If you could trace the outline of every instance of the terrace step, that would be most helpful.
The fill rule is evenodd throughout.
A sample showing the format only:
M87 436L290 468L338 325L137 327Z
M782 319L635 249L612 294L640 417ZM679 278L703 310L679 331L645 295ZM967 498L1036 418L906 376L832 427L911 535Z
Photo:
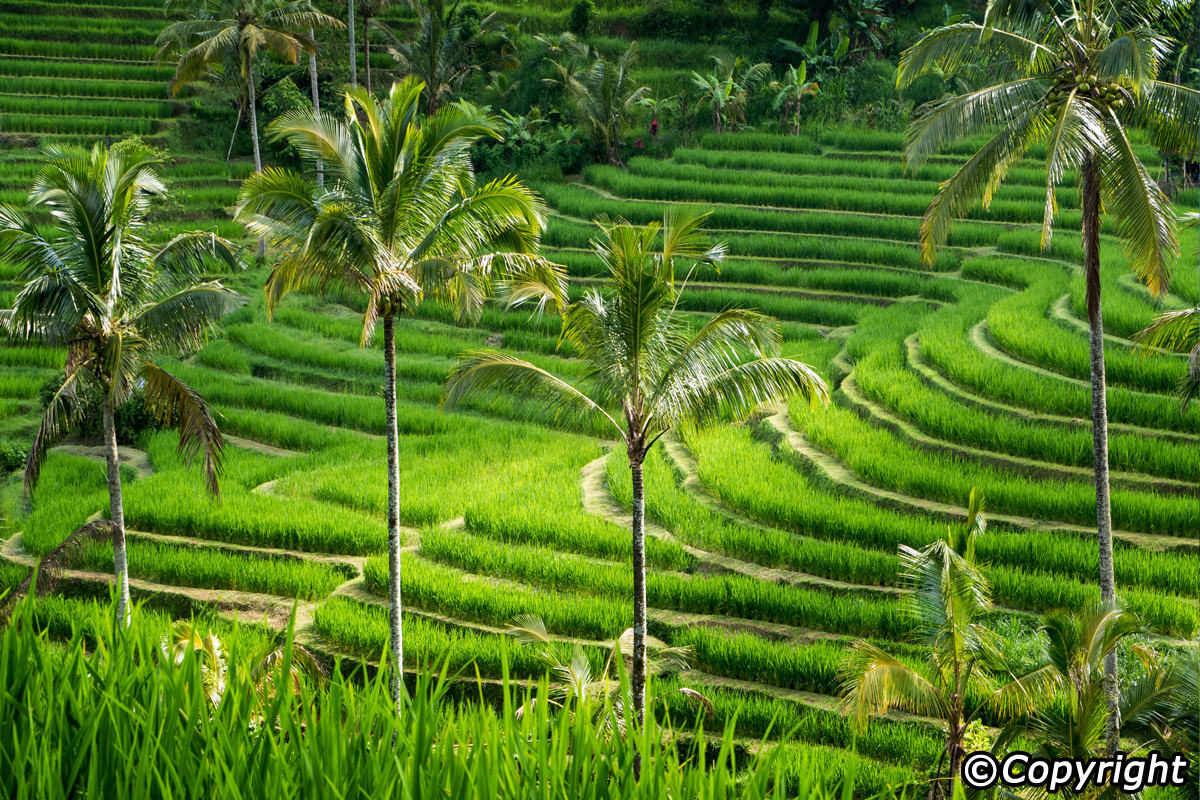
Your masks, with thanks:
M1081 320L1076 316L1072 307L1071 295L1067 293L1059 298L1051 308L1051 318L1062 322L1086 336L1090 335L1090 326L1085 320ZM1138 342L1106 332L1104 338L1106 342L1126 350L1136 350L1142 347ZM1157 347L1147 347L1146 350L1155 354L1168 357L1186 358L1186 354Z
M1067 427L1085 427L1090 429L1091 420L1043 413L1005 404L973 393L953 383L926 361L921 353L917 333L905 339L908 363L926 383L947 393L964 403L1018 418ZM1149 428L1109 421L1109 429L1150 438L1166 438L1182 443L1200 445L1200 435Z
M926 450L948 454L986 464L1001 466L1019 473L1044 478L1090 481L1094 475L1091 468L1060 464L1024 457L1014 456L957 443L926 434L910 422L898 416L880 404L865 397L858 388L855 376L852 371L840 384L839 389L849 407L865 419L880 425L911 444ZM1199 488L1195 482L1130 472L1112 471L1110 477L1113 483L1140 491L1160 491L1168 493L1196 496Z
M912 496L874 486L861 480L835 458L813 446L803 434L792 426L785 407L767 417L768 422L794 451L816 467L829 480L859 495L898 508L911 510L954 521L964 521L970 513L965 507ZM1089 527L1054 521L1045 521L1019 516L989 513L989 521L1007 525L1017 529L1060 531L1094 537L1095 531ZM1137 532L1113 530L1113 537L1150 550L1173 550L1188 543L1184 538Z
M738 574L768 583L785 584L841 592L874 593L886 595L899 595L895 588L851 583L774 567L770 567L699 549L682 542L663 527L648 520L644 523L646 534L665 541L672 541L699 562L708 565L717 571ZM584 508L587 512L626 528L632 529L632 516L617 502L608 489L605 481L608 453L584 465L581 471L581 490Z
M990 358L1020 369L1026 370L1047 378L1063 382L1091 390L1091 385L1089 381L1069 376L1016 358L1003 351L997 343L993 341L985 319L971 328L969 338L972 345ZM1150 396L1171 397L1168 393L1122 386L1126 391Z

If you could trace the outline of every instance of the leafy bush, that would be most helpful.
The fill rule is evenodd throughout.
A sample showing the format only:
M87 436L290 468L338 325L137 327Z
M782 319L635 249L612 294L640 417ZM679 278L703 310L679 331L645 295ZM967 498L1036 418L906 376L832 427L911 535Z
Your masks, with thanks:
M576 0L571 10L568 23L568 30L576 36L581 37L587 35L596 15L596 9L593 0Z

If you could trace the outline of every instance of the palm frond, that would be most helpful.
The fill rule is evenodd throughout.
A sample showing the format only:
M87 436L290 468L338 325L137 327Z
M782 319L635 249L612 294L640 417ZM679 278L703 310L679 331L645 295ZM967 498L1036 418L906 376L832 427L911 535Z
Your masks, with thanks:
M200 394L185 383L151 362L141 363L140 375L144 383L145 406L148 413L165 425L174 425L179 433L179 451L186 463L191 463L198 455L202 456L207 490L219 498L219 476L221 471L224 440L206 402Z

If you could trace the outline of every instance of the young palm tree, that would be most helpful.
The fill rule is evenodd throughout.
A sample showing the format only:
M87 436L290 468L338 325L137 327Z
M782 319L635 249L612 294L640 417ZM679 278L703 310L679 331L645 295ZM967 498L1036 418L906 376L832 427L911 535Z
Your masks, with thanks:
M552 61L558 73L558 77L546 78L547 82L560 84L573 100L580 121L601 141L610 165L623 166L620 154L620 136L629 123L635 109L651 89L647 86L633 86L632 69L636 57L635 45L631 44L616 62L610 61L584 45L586 56L579 60L577 51L564 63Z
M710 104L715 133L721 133L725 124L732 130L745 121L745 109L752 92L770 76L770 65L765 62L750 64L739 58L725 58L713 55L714 67L713 72L702 75L696 72L692 72L692 83L702 91L701 102Z
M464 26L460 3L453 3L448 9L442 0L408 0L409 9L416 16L416 34L411 37L400 38L387 26L376 19L375 27L384 33L389 42L389 51L396 60L400 69L422 81L425 86L425 112L431 115L457 91L471 74L480 68L474 53L480 38L496 29L499 18L495 12L479 21L478 25Z
M261 53L265 52L289 63L296 63L301 52L313 53L316 47L310 33L315 27L340 26L340 21L316 10L310 0L167 0L165 7L168 14L179 11L188 15L189 19L168 25L157 38L160 58L175 52L180 53L178 67L170 85L172 96L188 84L202 79L219 66L229 67L238 74L247 94L255 171L262 170L256 107L257 84L255 65Z
M923 219L919 238L926 261L946 238L952 222L980 196L985 206L1013 163L1035 145L1046 147L1047 190L1042 233L1043 247L1049 243L1056 209L1055 187L1068 169L1079 175L1091 367L1092 417L1101 597L1110 606L1116 599L1113 566L1099 245L1102 211L1113 215L1129 264L1154 294L1166 287L1168 267L1178 248L1170 204L1137 156L1128 136L1130 128L1142 128L1161 150L1194 160L1197 150L1197 91L1156 79L1167 42L1152 27L1169 6L1162 0L1129 3L1116 0L1085 0L1072 4L991 0L983 23L957 22L928 33L901 57L898 84L903 88L925 73L979 70L987 77L983 88L934 102L917 116L906 134L905 161L915 167L951 140L985 134L989 140L939 190ZM1116 710L1118 664L1114 649L1107 665L1109 703ZM1109 743L1115 749L1120 718L1110 714Z
M790 122L792 135L798 135L800 128L799 108L804 98L814 95L820 90L816 81L807 81L807 62L801 62L799 67L789 66L782 81L772 81L768 87L775 93L772 106L774 110L784 109L785 121Z
M676 269L713 266L724 257L724 245L710 243L698 230L707 215L670 210L661 225L640 226L601 222L601 238L593 244L612 281L612 292L589 291L564 314L562 337L577 346L588 367L592 396L527 362L492 351L472 351L453 369L444 396L444 406L451 409L473 392L496 386L544 402L562 417L603 417L624 441L631 471L633 499L632 554L634 588L633 661L631 680L634 710L640 720L645 704L646 662L646 585L644 523L643 462L649 449L672 428L711 420L723 415L744 416L760 406L801 392L812 402L826 402L829 390L815 371L799 361L776 356L779 337L772 320L753 311L733 309L716 314L694 332L676 307L680 289L675 280ZM620 422L605 409L611 404L620 405Z
M908 592L908 607L915 623L914 638L927 648L928 669L920 672L865 639L853 644L843 669L844 708L858 726L865 725L869 718L895 708L941 720L946 729L946 743L930 785L929 800L955 795L968 727L986 707L1008 714L1026 710L1045 682L1040 674L1009 682L995 677L992 669L1002 664L993 635L980 619L991 607L989 582L974 562L975 539L985 530L981 496L973 489L968 520L962 528L949 527L946 538L918 551L907 546L900 546L901 584Z
M182 233L160 247L147 242L147 218L152 199L167 191L156 173L158 158L141 143L126 143L107 149L98 144L91 150L56 146L49 149L28 201L34 210L49 212L57 227L57 236L45 239L32 219L15 208L0 205L0 256L23 266L22 287L0 321L13 339L67 346L64 380L51 399L31 447L25 470L25 490L32 493L48 448L97 405L102 416L118 596L116 618L128 624L129 594L121 485L114 414L139 386L148 412L163 423L178 426L181 451L190 459L202 454L209 491L217 494L222 438L205 400L193 389L152 361L154 354L186 352L202 344L220 317L240 304L242 298L216 281L202 279L208 261L218 259L233 267L237 262L227 242L205 232Z
M1046 619L1043 628L1046 638L1042 664L1025 680L1041 685L1058 697L1058 702L1043 702L1002 729L994 744L995 752L1004 752L1018 737L1036 743L1036 755L1049 759L1086 760L1105 757L1107 708L1103 672L1107 654L1128 640L1147 632L1134 615L1119 609L1098 608L1071 614L1055 614ZM1179 711L1195 704L1195 664L1168 665L1141 643L1132 646L1144 662L1145 672L1122 691L1119 699L1125 745L1122 749L1129 756L1167 744L1163 751L1194 750L1196 744L1178 736L1172 743L1171 731L1186 722ZM1112 797L1111 787L1096 785L1076 796L1094 798Z
M511 303L531 299L560 302L565 293L560 269L537 255L546 208L536 195L510 176L477 187L468 150L482 137L496 137L496 121L468 103L451 104L426 119L417 113L424 84L412 78L394 84L386 101L359 90L347 91L344 120L305 111L287 115L271 125L271 136L288 141L307 160L324 164L325 185L322 189L302 174L273 167L245 181L236 215L251 234L263 237L282 251L265 287L269 313L290 290L321 290L333 283L361 294L365 301L361 345L367 345L382 318L388 463L389 589L394 698L399 708L402 691L402 654L398 456L394 333L395 319L423 296L452 304L460 317L476 316L496 280L503 280Z

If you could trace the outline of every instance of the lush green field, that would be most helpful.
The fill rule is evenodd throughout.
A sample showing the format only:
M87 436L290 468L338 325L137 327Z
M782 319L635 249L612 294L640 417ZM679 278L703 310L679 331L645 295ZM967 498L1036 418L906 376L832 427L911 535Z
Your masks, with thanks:
M675 720L751 738L793 736L787 748L836 775L856 768L863 797L910 780L935 765L940 732L926 719L887 720L857 736L836 706L847 642L865 636L917 663L897 578L899 545L922 546L938 538L978 486L993 522L977 546L998 607L988 622L1016 653L1041 613L1098 599L1087 351L1074 175L1064 175L1059 230L1046 252L1039 247L1045 180L1040 152L1018 162L988 210L972 210L927 269L915 244L922 211L972 143L910 172L900 166L901 135L846 127L787 136L759 133L697 135L667 158L633 157L627 170L596 164L568 180L530 179L551 206L546 251L568 268L575 297L601 273L590 244L598 214L650 223L675 205L701 206L731 255L718 272L694 275L681 306L697 322L730 306L754 307L781 320L785 352L812 362L836 389L829 409L771 408L747 423L671 433L646 463L650 631L670 644L695 648L693 669L661 681L662 690L687 685L711 697L711 712L666 704ZM377 663L387 641L383 355L377 341L359 348L361 306L343 296L292 295L267 320L259 266L227 278L251 299L201 351L171 362L172 370L212 401L229 446L219 504L205 494L201 473L182 462L173 432L149 433L131 447L147 468L126 468L125 510L136 595L170 596L275 624L296 604L305 641L318 648ZM452 415L437 406L448 370L468 348L495 347L577 382L584 370L555 319L490 307L473 323L426 302L397 326L404 629L410 666L440 663L465 676L539 678L546 670L531 651L514 650L503 629L519 614L540 615L565 658L576 641L597 668L610 642L631 624L627 462L597 423L563 429L535 399L496 392L475 397ZM1122 600L1162 638L1195 640L1200 586L1200 403L1184 414L1171 392L1186 365L1180 353L1139 354L1128 340L1161 310L1196 301L1195 232L1186 233L1169 295L1155 300L1129 283L1119 245L1108 229L1103 240L1116 574ZM17 144L0 152L0 202L21 203L36 173L36 145L134 135L165 144L184 110L165 93L171 70L152 61L159 23L139 3L108 0L71 15L42 2L0 3L0 129ZM53 453L28 508L14 476L0 495L0 594L78 525L109 510L102 464L92 454L65 451ZM196 225L244 239L227 212L251 166L222 152L181 152L166 173L179 198L157 222L161 239ZM63 368L64 352L52 348L0 346L0 438L24 449L36 429L43 384ZM91 544L73 557L65 596L39 600L41 626L61 637L76 619L96 627L99 612L80 589L112 572L112 547ZM648 42L646 58L673 67L707 58L703 46ZM0 308L21 285L18 265L0 263ZM531 15L558 20L570 5L540 2Z

